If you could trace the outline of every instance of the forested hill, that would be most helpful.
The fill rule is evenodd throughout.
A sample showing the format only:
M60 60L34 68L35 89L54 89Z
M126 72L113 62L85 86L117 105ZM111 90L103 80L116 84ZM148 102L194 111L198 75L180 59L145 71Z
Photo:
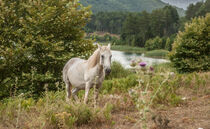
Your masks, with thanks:
M163 2L168 3L177 7L182 8L186 10L189 5L189 4L194 3L194 4L200 1L204 1L202 0L162 0Z
M93 7L91 8L94 14L95 13L105 11L105 12L108 11L110 12L115 11L122 11L137 12L141 12L145 10L149 12L150 12L155 9L165 7L163 6L169 5L159 0L81 0L81 3L85 6L90 5ZM183 9L177 8L179 15L183 16L184 15L184 11Z

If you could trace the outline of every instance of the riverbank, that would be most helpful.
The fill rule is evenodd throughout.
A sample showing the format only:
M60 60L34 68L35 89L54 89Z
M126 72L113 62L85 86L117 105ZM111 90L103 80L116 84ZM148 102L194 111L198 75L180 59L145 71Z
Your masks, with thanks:
M148 51L144 48L138 47L129 46L125 45L112 45L111 48L113 50L122 51L128 53L129 53L144 54L142 53L146 54L143 56L147 57L156 58L166 59L169 52L169 51L161 49L162 50L156 50Z
M111 48L113 50L121 51L129 53L133 53L140 54L145 53L147 50L144 48L130 46L124 45L112 45Z
M145 54L146 57L159 58L164 59L168 58L169 51L160 49L161 50L157 50L147 51Z

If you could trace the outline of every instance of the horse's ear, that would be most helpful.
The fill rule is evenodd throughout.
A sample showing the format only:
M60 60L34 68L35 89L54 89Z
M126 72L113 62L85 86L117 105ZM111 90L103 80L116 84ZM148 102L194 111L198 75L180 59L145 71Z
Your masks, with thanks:
M107 47L109 50L111 48L111 44L109 43Z
M98 48L101 49L101 45L100 45L97 43Z

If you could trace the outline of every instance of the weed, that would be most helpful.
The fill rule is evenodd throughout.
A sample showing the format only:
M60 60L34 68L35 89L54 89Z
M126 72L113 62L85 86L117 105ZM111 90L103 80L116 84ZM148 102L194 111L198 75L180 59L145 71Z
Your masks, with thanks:
M106 76L106 80L110 80L116 78L123 78L127 76L128 75L132 74L131 70L127 69L126 69L118 62L114 61L113 63L112 61L111 68L112 70L109 76Z
M104 114L106 120L110 120L111 118L111 113L113 109L113 105L108 103L107 103L104 108L103 110L103 114Z

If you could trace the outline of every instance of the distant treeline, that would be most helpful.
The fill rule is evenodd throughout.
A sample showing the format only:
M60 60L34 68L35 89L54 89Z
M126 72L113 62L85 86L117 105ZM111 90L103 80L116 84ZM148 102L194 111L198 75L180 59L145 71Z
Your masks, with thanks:
M175 33L178 31L179 17L177 11L174 7L170 6L166 6L166 7L152 11L152 13L147 13L149 12L144 11L140 13L120 12L101 12L97 14L92 16L92 20L91 21L87 26L87 32L90 32L99 31L112 33L121 35L120 36L120 43L129 45L136 46L144 47L146 41L157 36L161 37L166 36L170 36L170 35Z
M124 23L126 18L129 14L133 14L134 13L124 12L100 12L94 15L92 15L91 21L87 24L87 28L86 28L87 30L85 31L90 32L99 31L112 33L115 34L120 34L123 26L123 22Z
M198 2L195 4L191 4L189 5L187 10L186 13L186 19L189 20L192 18L200 16L205 16L207 12L208 14L210 11L210 0L206 0L205 2L201 1L203 2Z
M192 18L199 16L204 16L208 11L209 13L210 5L210 0L206 0L206 2L197 2L199 3L189 5L189 6L186 12L186 16L181 18L180 18L176 9L172 6L165 6L164 8L158 9L155 10L150 13L144 11L140 13L128 12L100 12L92 16L92 20L87 24L86 29L87 32L93 32L97 31L108 32L114 34L119 34L120 36L120 41L116 42L119 44L123 44L142 47L146 47L145 46L146 41L154 39L158 37L163 38L163 41L167 41L166 37L171 39L172 41L178 31L178 30L183 29L184 24ZM165 43L167 42L163 43L162 48L165 48L164 44L167 44Z

